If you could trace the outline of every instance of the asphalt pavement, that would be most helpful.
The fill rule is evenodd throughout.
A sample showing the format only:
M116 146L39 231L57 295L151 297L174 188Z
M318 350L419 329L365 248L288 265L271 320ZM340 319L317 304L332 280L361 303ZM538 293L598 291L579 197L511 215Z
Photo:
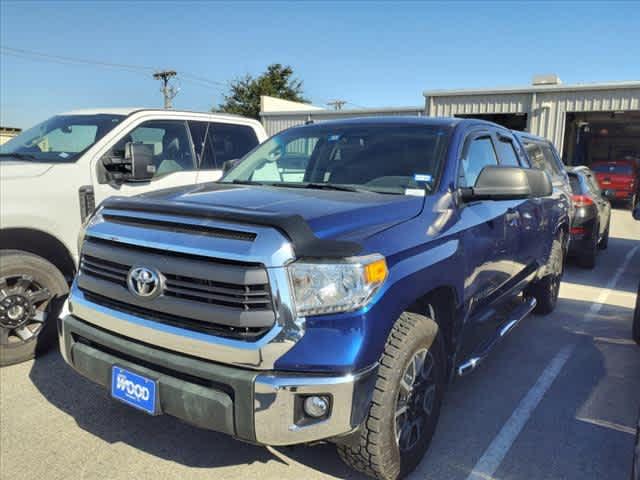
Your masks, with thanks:
M595 270L583 270L569 262L556 311L548 316L532 316L524 320L478 369L449 387L433 443L416 472L409 478L458 480L475 479L629 479L635 425L640 405L640 348L630 340L632 314L640 275L640 222L635 222L628 210L614 210L609 248L599 255ZM58 352L51 352L37 360L0 369L0 478L54 480L71 478L156 480L177 478L226 480L247 479L297 479L364 478L341 464L332 445L265 448L245 444L223 435L201 430L166 416L151 417L110 399L108 393L78 376L64 364Z

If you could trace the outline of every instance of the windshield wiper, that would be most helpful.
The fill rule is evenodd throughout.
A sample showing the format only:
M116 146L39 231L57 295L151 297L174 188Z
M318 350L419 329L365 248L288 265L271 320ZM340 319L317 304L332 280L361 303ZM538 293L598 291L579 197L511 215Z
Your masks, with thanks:
M352 192L365 192L369 193L372 191L367 189L351 186L338 184L324 183L307 182L305 183L288 183L274 184L274 186L279 186L295 188L320 189L339 191Z
M18 153L0 153L0 158L8 158L12 157L20 159L25 159L34 160L38 161L37 157L31 154L26 153L22 153L16 152Z

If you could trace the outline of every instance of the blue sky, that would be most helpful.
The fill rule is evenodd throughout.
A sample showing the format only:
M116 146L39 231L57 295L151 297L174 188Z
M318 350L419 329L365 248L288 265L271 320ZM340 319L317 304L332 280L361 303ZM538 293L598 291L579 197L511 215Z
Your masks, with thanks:
M638 36L639 2L493 3L470 2L466 3L268 2L253 3L179 2L54 2L20 2L0 0L0 46L110 63L170 68L222 83L220 87L183 80L174 106L204 111L222 100L226 82L246 73L257 74L274 61L291 65L299 78L303 80L307 97L320 106L330 99L341 98L350 102L349 107L404 106L422 105L424 89L463 88L527 85L534 73L558 73L565 83L640 79L640 43ZM94 66L59 64L3 54L0 58L0 123L4 126L26 127L64 110L101 106L161 106L160 85L144 72Z

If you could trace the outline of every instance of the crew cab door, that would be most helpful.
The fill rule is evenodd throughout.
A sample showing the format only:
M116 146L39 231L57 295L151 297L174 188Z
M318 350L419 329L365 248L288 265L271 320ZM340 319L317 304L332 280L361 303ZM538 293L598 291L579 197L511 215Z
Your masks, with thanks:
M506 228L507 254L512 267L512 280L508 287L514 288L537 269L536 260L541 249L539 244L542 238L540 232L541 224L546 221L543 214L544 206L540 199L512 200L507 210ZM529 167L521 148L517 141L510 132L501 129L495 131L495 138L500 164L505 166L524 167Z
M198 183L217 181L222 175L223 165L225 161L242 158L259 143L256 133L250 126L237 124L197 121L188 121L199 168L197 178Z
M159 119L144 121L116 140L109 149L108 155L124 158L125 144L129 142L146 144L151 146L153 150L153 162L156 168L155 174L149 181L137 182L125 180L119 181L99 181L94 183L95 200L96 204L108 197L114 195L131 196L161 189L195 184L197 180L197 162L187 122L183 120L171 119ZM103 167L98 166L98 170Z
M461 205L459 211L461 225L464 230L462 236L465 260L465 302L468 306L469 316L469 327L464 341L463 350L472 350L479 344L493 337L498 326L495 322L495 315L491 314L501 297L501 293L513 275L513 267L507 239L508 222L515 220L509 215L514 215L514 201L503 201L488 200L475 201ZM498 164L498 158L495 147L493 134L489 129L473 132L465 141L461 158L459 162L457 187L473 187L480 172L485 166Z

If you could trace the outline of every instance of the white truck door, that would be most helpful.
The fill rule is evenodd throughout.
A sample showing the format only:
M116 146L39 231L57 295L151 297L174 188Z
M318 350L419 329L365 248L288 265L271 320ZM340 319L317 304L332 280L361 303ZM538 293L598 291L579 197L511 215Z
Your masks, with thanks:
M156 168L156 173L150 181L140 182L127 181L116 183L96 183L94 187L96 203L100 202L106 198L113 195L130 196L166 188L196 184L198 175L197 160L192 144L187 122L183 120L171 119L159 119L143 122L114 143L110 150L111 154L124 157L125 144L129 142L146 144L153 146L153 161Z

